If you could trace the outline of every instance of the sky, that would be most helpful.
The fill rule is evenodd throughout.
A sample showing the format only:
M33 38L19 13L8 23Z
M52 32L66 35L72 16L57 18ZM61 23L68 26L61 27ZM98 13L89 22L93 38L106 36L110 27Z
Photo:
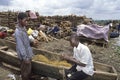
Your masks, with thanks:
M7 10L16 11L23 11L30 10L35 11L40 13L38 14L45 16L62 15L70 15L72 14L80 16L84 16L84 15L89 18L91 18L95 20L106 20L113 19L111 20L118 19L120 20L120 0L0 0L0 11L9 11Z

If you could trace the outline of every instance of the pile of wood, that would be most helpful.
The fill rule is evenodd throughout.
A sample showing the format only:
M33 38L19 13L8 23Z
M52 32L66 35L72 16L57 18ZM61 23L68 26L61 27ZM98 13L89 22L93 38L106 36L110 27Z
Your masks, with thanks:
M50 35L46 35L44 32L40 31L39 32L37 39L38 41L47 42L57 40L59 40L55 38Z
M72 23L71 26L75 26L78 25L78 24L83 22L87 20L87 21L90 20L88 21L93 21L92 18L87 18L86 16L82 16L70 15L64 16L60 16L56 15L58 16L44 16L45 20L47 17L47 19L54 20L57 22L66 21L70 21Z
M38 26L39 24L43 24L48 26L53 27L54 24L57 24L59 26L60 30L55 37L58 38L63 38L70 35L72 31L71 28L72 27L77 26L78 24L83 22L87 20L91 20L92 22L92 19L88 18L85 16L67 15L69 16L39 16L38 12L37 15L37 19L30 19L29 18L27 27L31 27L32 28ZM18 12L6 11L8 12L0 12L0 25L10 27L8 28L15 29L15 25L17 24L15 24L17 20L17 16Z
M37 14L38 18L36 19L29 19L28 22L28 26L36 26L36 25L41 23L42 25L46 20L48 24L51 24L51 20L53 23L64 21L69 21L73 24L70 25L75 26L77 25L77 24L82 22L87 19L93 20L90 18L85 17L87 16L78 16L74 15L62 16L39 16L38 12ZM8 12L0 12L0 25L7 26L14 26L15 24L13 23L15 23L18 12L6 11Z
M62 21L60 24L60 30L57 34L56 37L59 38L63 38L70 35L72 32L71 27L72 23L69 21Z
M14 28L17 14L17 12L14 12L14 13L10 11L6 12L0 12L0 25L9 27L10 28Z
M18 12L14 12L9 11L5 12L0 12L0 25L9 27L10 28L15 29L15 24L16 26ZM39 23L40 25L40 21L38 17L37 19L29 19L28 21L28 25L26 26L30 27L33 27L38 25Z

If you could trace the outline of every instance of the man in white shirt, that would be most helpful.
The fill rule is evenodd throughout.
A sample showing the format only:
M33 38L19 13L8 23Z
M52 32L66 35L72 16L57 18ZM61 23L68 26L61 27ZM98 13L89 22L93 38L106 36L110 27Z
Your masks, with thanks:
M74 53L72 58L68 56L64 55L62 55L63 59L65 59L72 62L76 64L77 65L74 65L70 70L72 71L68 74L67 75L67 80L82 80L88 77L88 76L92 76L94 73L94 69L92 56L90 51L88 47L80 43L79 40L78 36L75 34L73 34L70 38L70 43L73 48L73 53Z

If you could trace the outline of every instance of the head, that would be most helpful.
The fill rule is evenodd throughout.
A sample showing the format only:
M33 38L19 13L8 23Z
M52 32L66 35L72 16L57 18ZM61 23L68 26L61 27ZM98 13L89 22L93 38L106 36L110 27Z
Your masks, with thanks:
M27 17L26 13L20 12L22 13L19 13L17 17L18 19L18 21L19 23L22 27L27 25Z
M70 43L72 47L77 47L79 43L79 36L78 38L77 34L72 34L70 37Z

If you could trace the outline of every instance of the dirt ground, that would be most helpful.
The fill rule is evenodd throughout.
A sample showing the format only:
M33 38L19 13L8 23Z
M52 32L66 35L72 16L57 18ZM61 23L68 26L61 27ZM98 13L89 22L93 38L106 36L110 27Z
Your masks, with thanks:
M8 76L10 72L5 70L6 69L4 69L0 67L0 80L11 80Z
M117 80L120 80L120 47L119 47L115 45L117 40L118 39L110 39L108 47L106 48L96 45L92 44L94 45L88 45L88 46L90 49L92 53L94 61L95 61L107 64L115 67L116 71L117 69L119 79ZM40 42L39 48L49 50L47 51L51 51L59 54L64 53L71 53L72 51L72 47L70 47L69 41L61 39L61 40L52 41L47 43L45 42ZM11 80L7 78L7 76L10 72L3 70L5 69L0 68L0 80Z

